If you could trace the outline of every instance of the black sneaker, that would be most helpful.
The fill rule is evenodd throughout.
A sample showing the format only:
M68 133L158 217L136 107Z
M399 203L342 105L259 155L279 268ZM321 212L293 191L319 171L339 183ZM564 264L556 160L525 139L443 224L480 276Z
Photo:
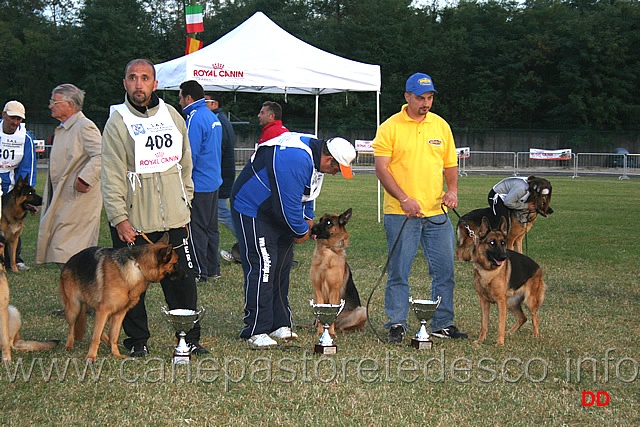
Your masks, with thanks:
M461 331L455 326L451 324L451 326L432 332L431 335L440 338L465 339L469 338L467 334Z
M389 328L388 337L388 342L392 344L400 344L405 336L405 332L404 327L400 324L394 324Z
M198 343L187 343L190 349L192 355L200 355L207 354L211 353L209 351Z
M133 346L130 350L129 356L132 357L146 357L149 352L147 345L143 343L138 343Z

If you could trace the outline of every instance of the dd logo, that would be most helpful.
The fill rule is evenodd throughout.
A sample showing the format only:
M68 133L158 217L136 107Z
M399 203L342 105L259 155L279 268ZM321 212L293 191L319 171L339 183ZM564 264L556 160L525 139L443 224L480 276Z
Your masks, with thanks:
M604 391L598 391L595 393L591 391L582 391L582 407L589 407L594 406L603 407L608 405L610 401L610 396L608 392Z

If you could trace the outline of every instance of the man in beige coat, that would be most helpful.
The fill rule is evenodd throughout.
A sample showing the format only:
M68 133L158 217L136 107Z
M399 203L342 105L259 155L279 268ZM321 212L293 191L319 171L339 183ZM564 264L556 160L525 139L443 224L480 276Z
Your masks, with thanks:
M88 247L97 245L98 239L102 206L101 183L101 133L95 124L83 114L84 91L71 84L62 84L53 89L49 105L52 117L60 121L54 135L49 163L49 169L44 191L36 254L36 264L55 263L61 268L74 254Z

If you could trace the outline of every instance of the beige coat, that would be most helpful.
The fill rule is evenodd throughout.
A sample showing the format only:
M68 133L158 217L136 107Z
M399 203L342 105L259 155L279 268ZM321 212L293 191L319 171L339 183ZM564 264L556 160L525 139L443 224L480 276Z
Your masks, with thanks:
M64 263L73 255L83 249L97 245L99 233L102 206L101 183L101 135L98 127L80 111L56 128L50 156L49 169L44 191L36 253L36 264L52 263ZM78 177L93 187L87 194L75 191L74 185Z

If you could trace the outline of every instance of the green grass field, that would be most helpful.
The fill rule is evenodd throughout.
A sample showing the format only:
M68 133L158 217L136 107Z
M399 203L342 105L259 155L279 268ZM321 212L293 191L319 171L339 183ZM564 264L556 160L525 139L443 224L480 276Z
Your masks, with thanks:
M206 307L202 343L211 350L211 355L193 360L191 365L174 367L170 362L175 339L159 308L165 303L159 285L151 284L147 297L151 333L149 358L115 360L102 345L95 365L85 365L88 337L68 353L62 345L48 353L14 353L14 364L0 368L1 425L227 425L537 425L587 425L640 426L639 388L640 224L640 181L636 179L548 177L553 185L553 216L539 219L525 244L526 253L542 266L547 286L546 300L540 312L541 338L532 338L530 321L501 347L495 346L497 310L493 305L487 343L475 344L480 324L480 308L472 283L472 265L456 261L456 324L471 337L465 341L435 339L434 349L419 351L407 346L390 346L377 340L371 328L337 337L338 354L320 357L313 354L316 337L309 301L313 296L309 276L309 261L313 248L311 241L296 247L295 257L301 264L292 272L290 298L299 340L270 350L254 351L238 338L244 315L241 266L224 264L220 280L199 285L199 303ZM349 182L339 177L327 177L315 211L320 215L353 207L349 260L364 305L378 283L387 257L383 226L377 222L377 186L375 176L361 173ZM24 339L66 339L67 327L65 319L48 315L61 305L57 292L58 267L33 265L38 217L29 217L23 240L23 256L32 269L22 274L8 273L12 303L22 311ZM460 214L484 205L487 191L503 176L468 176L460 179ZM410 279L413 297L429 299L429 280L425 261L418 255ZM384 334L383 282L371 296L370 316L377 333ZM606 392L610 398L607 406L582 407L583 391ZM233 242L226 228L222 235L222 247L229 248ZM416 333L420 324L409 312L410 334ZM100 244L110 245L105 220ZM508 326L515 320L509 315Z

